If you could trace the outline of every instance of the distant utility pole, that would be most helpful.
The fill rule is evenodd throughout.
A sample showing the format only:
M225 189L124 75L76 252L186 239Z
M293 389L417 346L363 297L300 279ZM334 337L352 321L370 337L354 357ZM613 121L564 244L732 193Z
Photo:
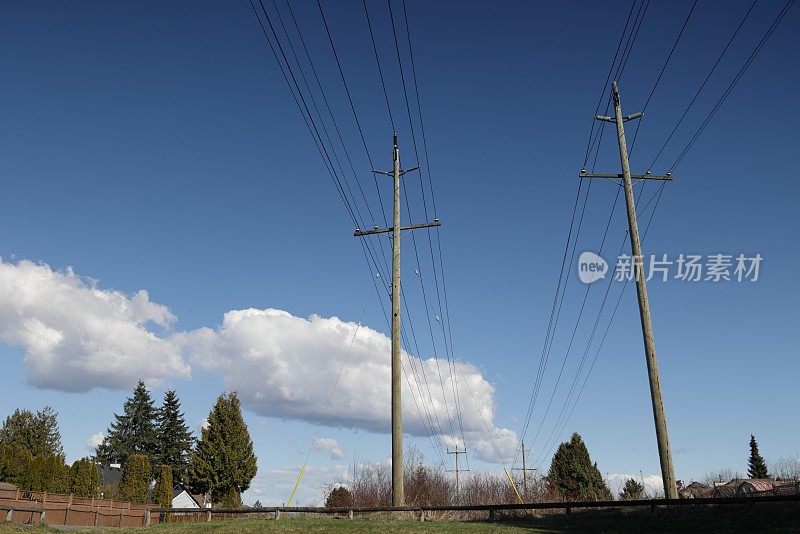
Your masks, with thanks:
M454 472L456 481L456 497L458 505L461 501L460 496L459 473L462 472L468 472L471 470L463 470L459 469L459 465L458 458L460 454L467 454L466 447L464 451L459 451L457 447L456 447L455 451L448 451L447 454L455 454L455 470L448 470L448 472Z
M615 80L612 84L612 94L615 110L615 117L595 116L595 120L615 122L616 126L622 170L622 174L600 174L588 173L583 169L580 174L580 178L622 178L626 202L634 271L644 344L656 433L665 496L670 499L677 499L678 495L667 429L667 425L661 391L658 365L645 276L643 272L643 260L633 195L632 178L647 180L672 180L671 172L664 176L654 176L648 172L643 175L631 175L630 170L624 128L624 122L642 117L641 112L623 116L617 83Z
M522 455L522 468L517 468L511 469L522 471L523 475L523 490L526 501L528 497L527 474L528 471L538 471L534 468L527 468L526 459L526 452L530 452L530 449L525 449L524 440L521 440L521 449L519 449Z
M391 406L392 460L392 503L394 507L404 506L402 424L401 383L401 363L400 274L400 245L401 231L438 226L442 225L437 218L433 222L402 227L400 223L400 177L406 173L419 169L419 167L401 171L399 152L396 133L393 133L393 171L372 170L373 173L392 176L394 184L393 205L393 226L389 228L376 228L365 231L355 228L354 236L358 237L392 232L393 253L392 260L392 294L391 301L392 307L391 338Z

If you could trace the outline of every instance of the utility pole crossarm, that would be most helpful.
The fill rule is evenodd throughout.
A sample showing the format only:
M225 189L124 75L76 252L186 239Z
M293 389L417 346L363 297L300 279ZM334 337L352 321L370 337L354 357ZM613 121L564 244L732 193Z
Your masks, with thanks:
M581 178L598 178L619 179L623 179L624 175L621 173L589 173L584 169L577 175ZM629 176L633 179L655 180L666 181L672 181L674 178L670 172L665 175L653 175L649 173L643 174L632 174Z
M356 237L392 232L393 228L376 228L365 231L356 228L353 235ZM405 226L401 226L399 230L403 231L412 230L416 229L441 226L441 221L437 218L430 223L424 223Z

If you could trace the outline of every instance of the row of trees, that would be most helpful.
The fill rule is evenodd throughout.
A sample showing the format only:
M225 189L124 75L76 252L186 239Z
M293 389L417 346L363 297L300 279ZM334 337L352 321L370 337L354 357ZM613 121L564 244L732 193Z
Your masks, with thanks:
M151 395L141 380L135 388L131 397L124 402L122 415L115 415L104 440L96 451L96 458L103 463L120 463L123 467L123 479L120 485L120 495L134 502L143 502L141 487L149 487L150 480L157 478L156 496L161 492L166 496L168 485L170 498L174 482L180 482L196 493L209 494L213 502L229 507L241 505L241 493L248 488L257 471L256 459L250 434L242 416L240 402L236 392L220 395L201 430L201 437L196 441L185 421L179 399L174 391L168 391L160 408L155 408Z
M55 493L72 493L80 497L97 497L100 490L100 480L98 470L93 460L86 458L76 461L70 466L66 464L63 454L41 453L33 457L28 449L17 443L10 444L0 444L0 481L11 483L24 490L33 491L45 491Z

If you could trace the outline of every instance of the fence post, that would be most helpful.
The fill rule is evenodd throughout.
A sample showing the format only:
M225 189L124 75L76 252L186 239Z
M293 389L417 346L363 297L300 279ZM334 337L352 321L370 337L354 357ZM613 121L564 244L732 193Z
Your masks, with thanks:
M422 509L420 511L420 516L419 520L422 522L426 521L425 520L425 511L426 510Z
M209 509L207 509L206 514L206 522L210 522L211 520L211 510Z
M349 510L348 515L349 519L353 519L354 515L354 514L353 510Z
M40 514L40 518L39 523L41 525L46 525L45 510L43 509Z
M7 512L6 517L6 522L11 522L13 519L13 509L9 509Z
M151 513L149 509L144 511L144 526L149 527L151 523Z
M494 522L495 520L495 510L494 508L490 508L489 511L489 519L487 519L491 522Z
M651 503L650 506L651 514L655 515L656 513L656 505L655 503Z
M280 518L280 510L278 509L276 509L275 514L275 520L281 519Z
M95 527L98 526L99 518L99 514L100 506L98 505L95 511L94 524Z
M565 510L565 514L567 515L571 515L571 507L570 505L566 505Z

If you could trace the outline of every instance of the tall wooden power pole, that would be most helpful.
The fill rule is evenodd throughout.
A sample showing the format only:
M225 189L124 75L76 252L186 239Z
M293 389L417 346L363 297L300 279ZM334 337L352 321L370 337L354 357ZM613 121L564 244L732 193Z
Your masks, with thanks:
M671 173L664 176L655 176L648 173L644 175L631 175L624 129L624 122L642 117L642 112L626 116L622 115L620 96L616 80L612 84L612 95L615 111L615 117L595 116L596 120L614 122L616 126L620 157L623 174L601 174L587 173L583 169L580 174L580 178L622 178L625 195L632 253L633 271L635 278L644 344L656 433L665 497L672 499L678 498L671 451L669 443L665 413L661 390L658 365L645 275L643 271L643 258L635 209L632 178L656 180L672 180Z
M404 227L400 225L400 179L405 173L420 169L417 167L405 170L401 169L399 152L396 133L393 133L393 171L372 170L372 172L393 177L393 226L389 228L375 228L371 230L363 231L357 228L353 234L357 237L391 232L393 248L392 257L392 295L391 299L392 309L391 332L391 424L392 446L392 503L394 507L404 506L402 423L401 380L401 325L400 306L401 292L400 269L400 251L401 231L442 225L438 219L430 223L419 224Z

